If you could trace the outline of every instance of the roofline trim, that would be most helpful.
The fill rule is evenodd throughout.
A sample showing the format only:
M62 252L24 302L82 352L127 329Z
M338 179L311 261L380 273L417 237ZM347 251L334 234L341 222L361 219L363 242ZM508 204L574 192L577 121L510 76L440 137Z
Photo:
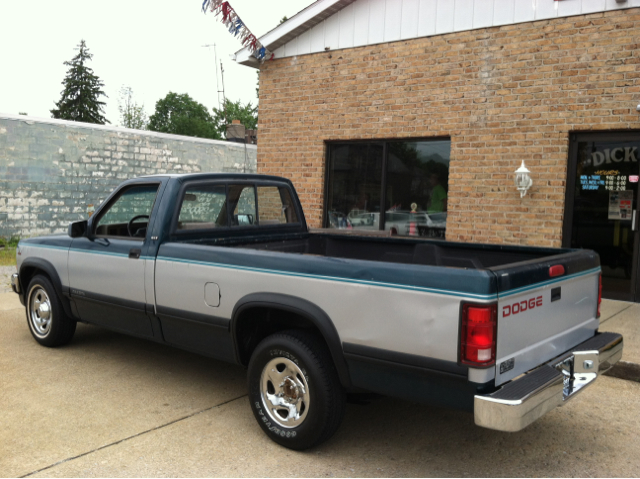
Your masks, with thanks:
M263 46L272 51L290 40L285 38L298 29L303 29L295 34L297 36L336 12L356 0L318 0L286 21L260 37L258 39ZM251 53L249 49L246 47L241 49L230 57L238 63L256 68L259 68L260 62ZM331 15L323 16L321 15L331 8ZM308 28L304 28L306 23L311 23ZM317 21L313 22L317 17L322 17ZM332 8L337 5L339 8ZM340 8L339 4L344 4Z

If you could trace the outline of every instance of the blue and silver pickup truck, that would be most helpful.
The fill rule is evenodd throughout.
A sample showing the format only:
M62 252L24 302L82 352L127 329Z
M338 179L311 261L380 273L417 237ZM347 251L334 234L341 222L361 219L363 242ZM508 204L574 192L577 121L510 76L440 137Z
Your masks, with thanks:
M291 449L305 449L330 438L341 424L347 393L372 392L473 412L477 425L503 431L518 431L574 396L622 357L623 340L617 333L599 333L600 283L599 257L593 251L458 243L410 238L359 236L309 231L292 182L274 176L226 174L144 176L122 183L87 220L70 224L68 234L21 240L17 250L17 271L11 282L26 308L27 324L35 340L46 347L61 346L72 339L78 320L242 365L247 368L250 405L260 426L271 439Z

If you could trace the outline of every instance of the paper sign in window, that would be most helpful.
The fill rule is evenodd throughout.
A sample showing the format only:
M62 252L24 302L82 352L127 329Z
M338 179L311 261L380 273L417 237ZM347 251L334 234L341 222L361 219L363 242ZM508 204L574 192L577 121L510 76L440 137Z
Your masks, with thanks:
M609 191L609 200L608 219L613 220L626 220L630 221L632 219L633 197L633 190L626 190L622 191Z

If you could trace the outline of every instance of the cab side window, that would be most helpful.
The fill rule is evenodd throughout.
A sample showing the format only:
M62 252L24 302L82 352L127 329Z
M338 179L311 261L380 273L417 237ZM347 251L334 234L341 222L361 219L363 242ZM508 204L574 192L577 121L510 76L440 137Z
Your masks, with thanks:
M259 225L278 224L297 223L298 220L294 205L289 190L284 187L258 186Z
M205 185L187 187L183 195L177 226L178 231L227 227L240 227L298 223L299 221L291 194L288 188L275 186L258 186L251 184Z
M158 191L159 185L135 185L123 189L116 198L100 215L96 223L96 235L100 237L109 237L132 238L143 240L147 235L148 223Z
M256 212L255 189L254 185L229 185L229 200L234 209L231 224L231 226L247 226L257 224L256 219Z
M210 186L204 185L202 186L196 186L187 188L182 199L182 203L178 220L178 230L209 229L227 226L226 195L226 189L224 185Z

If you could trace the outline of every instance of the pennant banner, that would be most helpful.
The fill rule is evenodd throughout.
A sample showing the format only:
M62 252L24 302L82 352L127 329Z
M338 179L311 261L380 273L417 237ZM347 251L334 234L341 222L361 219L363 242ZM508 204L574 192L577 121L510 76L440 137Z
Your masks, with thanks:
M253 56L257 58L261 63L267 60L272 60L275 54L266 49L250 31L231 6L228 1L220 0L203 0L202 7L203 12L211 11L217 18L219 15L222 22L234 37L239 37L241 44L249 49Z

